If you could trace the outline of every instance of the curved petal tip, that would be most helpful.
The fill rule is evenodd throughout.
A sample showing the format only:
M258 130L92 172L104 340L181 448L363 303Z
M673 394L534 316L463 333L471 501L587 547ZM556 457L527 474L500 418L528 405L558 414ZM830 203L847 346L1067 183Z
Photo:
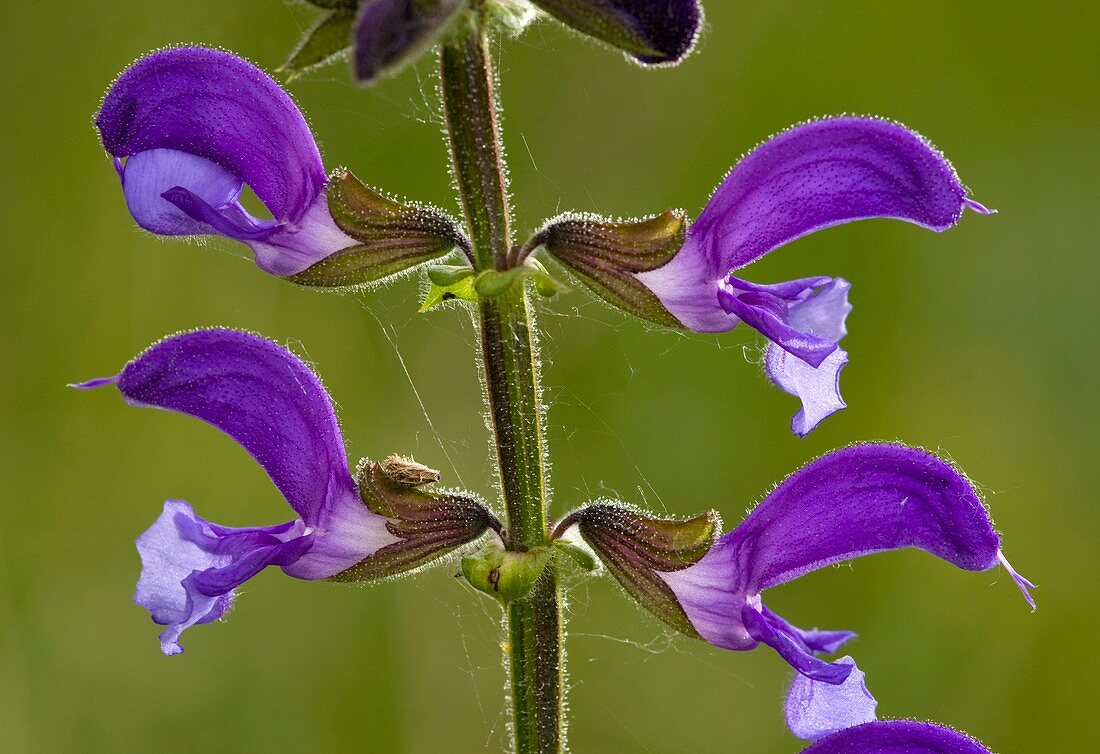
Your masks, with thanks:
M108 385L116 384L120 375L114 375L116 376L96 378L81 382L68 383L67 387L84 390L96 389Z
M1033 597L1030 592L1030 589L1035 589L1039 587L1017 572L1010 564L1004 556L1002 551L998 549L996 556L1001 565L1009 574L1025 599L1031 607L1033 612L1037 609L1037 605Z
M997 214L998 210L986 207L982 204L970 198L963 198L963 205L973 211L983 215L990 215Z

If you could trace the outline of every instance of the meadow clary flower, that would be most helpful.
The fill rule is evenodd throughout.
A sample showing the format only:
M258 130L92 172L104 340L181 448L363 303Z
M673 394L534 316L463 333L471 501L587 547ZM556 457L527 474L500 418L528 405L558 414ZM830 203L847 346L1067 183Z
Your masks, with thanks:
M157 521L136 541L143 565L134 600L149 611L154 621L166 627L160 637L162 650L169 655L180 653L179 635L192 625L214 621L225 615L233 601L236 588L268 566L275 565L294 578L357 580L372 560L385 560L385 575L407 570L480 536L488 526L487 514L477 503L448 496L451 513L428 523L423 532L377 513L367 505L349 468L343 440L331 400L317 376L300 359L275 343L241 332L217 329L192 332L165 338L132 361L117 376L84 382L76 387L93 388L114 384L128 403L183 413L207 422L232 437L262 466L298 517L288 522L263 527L233 528L215 524L196 515L187 501L167 500ZM421 506L420 516L431 508Z
M219 235L249 245L260 268L279 276L294 275L334 252L356 244L332 221L326 201L326 174L314 137L303 115L283 88L259 68L230 53L202 47L181 47L154 52L131 65L110 88L95 119L104 147L114 158L129 211L141 228L163 236ZM255 218L239 201L246 184L272 214L272 219Z
M699 635L714 646L744 651L765 643L808 679L841 685L856 668L849 658L828 663L816 653L833 653L856 634L845 631L800 630L769 609L762 601L762 592L821 568L869 554L908 547L919 548L965 570L984 571L1002 564L1033 607L1028 588L1035 586L1014 572L1003 556L990 517L973 485L950 464L922 450L894 444L866 444L831 452L792 474L763 499L738 527L720 538L704 557L690 567L658 574L669 587Z
M839 392L839 374L848 356L839 346L851 307L848 301L849 282L839 277L817 276L771 285L756 284L732 274L779 247L817 230L860 219L892 217L941 232L957 223L965 207L985 214L990 211L966 197L966 191L949 162L921 136L898 124L869 118L839 117L810 122L781 133L750 152L730 172L688 232L682 247L665 266L634 274L684 327L701 332L723 332L743 321L770 340L765 361L766 373L777 386L800 399L803 407L793 416L792 431L804 436L822 420L845 406Z
M841 730L818 740L803 750L803 754L991 754L990 750L969 736L935 723L906 720L886 720L866 723Z

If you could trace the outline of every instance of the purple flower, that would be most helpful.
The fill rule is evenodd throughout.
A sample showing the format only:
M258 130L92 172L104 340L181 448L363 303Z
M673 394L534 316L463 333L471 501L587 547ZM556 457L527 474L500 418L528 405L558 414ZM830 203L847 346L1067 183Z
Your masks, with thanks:
M1026 589L1034 585L1015 573L1001 554L999 538L977 492L967 479L949 464L921 450L890 444L858 445L827 454L792 474L765 498L737 528L720 538L703 558L690 567L658 574L672 591L697 633L714 646L737 650L749 650L762 643L771 647L807 679L841 685L853 672L855 664L848 658L830 663L818 658L816 653L832 653L856 635L846 631L800 630L766 607L760 593L821 568L864 555L908 547L920 548L965 570L983 571L1003 564L1031 605L1035 605Z
M329 214L325 196L326 176L321 157L307 122L287 93L269 76L249 62L227 52L200 47L182 47L155 52L131 65L110 88L95 119L105 148L114 157L129 211L143 229L164 236L220 235L249 245L261 269L282 276L294 275L334 252L357 243L338 228ZM272 220L254 217L240 204L240 194L246 184L272 214Z
M867 723L845 729L822 738L803 750L803 754L992 754L989 750L971 737L938 724L906 720L887 720Z
M876 717L877 702L867 689L864 672L860 670L849 655L836 660L837 665L850 667L849 675L840 683L834 684L814 680L799 673L795 675L786 699L785 708L787 726L795 736L807 740L814 740L850 727L874 721Z
M684 327L701 332L726 332L742 320L770 340L765 363L767 374L778 387L802 400L802 408L792 419L792 431L804 436L824 418L845 406L837 384L848 355L838 346L845 333L849 283L843 278L820 276L771 285L755 284L730 274L795 239L824 228L856 220L881 217L904 220L940 232L956 224L966 206L984 214L990 211L966 197L966 191L950 164L924 138L902 126L882 120L842 117L809 122L776 136L752 151L733 168L689 231L681 250L665 266L635 275Z
M276 565L295 578L317 580L352 574L371 558L386 558L393 571L404 570L482 534L488 523L467 509L460 511L461 522L455 529L430 520L431 547L400 524L368 508L349 469L343 440L331 400L316 375L289 351L263 338L220 328L170 336L131 361L118 376L89 381L76 387L91 388L114 384L129 404L185 413L217 427L237 441L263 467L298 517L285 523L258 528L232 528L214 524L196 515L188 503L176 500L166 501L160 518L136 541L143 565L134 600L149 611L155 623L167 626L160 637L162 650L169 655L181 652L180 634L192 625L214 621L225 615L234 598L234 589L269 565Z

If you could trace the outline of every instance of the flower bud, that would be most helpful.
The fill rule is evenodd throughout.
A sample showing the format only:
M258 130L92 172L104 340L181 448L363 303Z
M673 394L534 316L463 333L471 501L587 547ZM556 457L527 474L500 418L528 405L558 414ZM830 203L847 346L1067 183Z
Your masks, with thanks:
M340 229L360 243L332 254L288 279L301 285L332 288L361 285L378 281L449 253L456 247L465 249L469 246L456 222L441 211L429 207L403 204L385 196L363 184L351 172L341 171L333 176L328 186L328 204L333 219Z
M597 217L565 216L552 222L527 243L528 248L541 245L556 259L571 270L587 287L614 307L659 325L680 328L680 323L664 306L658 297L637 279L633 273L650 271L665 265L683 245L687 224L685 215L680 211L670 210L650 218L632 221L614 221Z
M702 21L702 11L698 0L531 0L536 5L575 30L609 44L625 52L641 65L673 65L681 61L694 47Z
M463 575L473 587L495 598L505 607L512 601L526 597L550 560L551 548L543 546L533 548L524 552L506 550L499 542L491 541L475 554L464 557L461 562Z
M714 510L684 521L651 517L637 510L619 505L601 503L588 506L573 514L565 523L575 522L583 539L599 556L610 572L631 597L671 627L697 639L698 635L672 590L658 574L681 570L698 562L712 547L721 528L720 518Z
M527 279L531 279L540 295L549 297L559 293L568 292L568 288L552 277L541 263L529 257L523 264L502 271L492 270L485 270L478 274L474 284L475 291L481 299L491 299L506 295L516 284L520 284Z
M353 64L356 77L362 84L372 83L382 76L394 73L427 49L445 29L465 5L465 0L368 0L362 5L355 23Z
M454 493L429 493L417 488L438 478L438 473L406 458L393 455L381 464L367 460L361 462L358 472L358 484L363 501L371 511L388 519L385 527L398 540L380 549L358 564L333 578L340 581L368 581L391 576L417 568L442 557L459 547L475 540L491 527L500 531L501 523L478 499Z

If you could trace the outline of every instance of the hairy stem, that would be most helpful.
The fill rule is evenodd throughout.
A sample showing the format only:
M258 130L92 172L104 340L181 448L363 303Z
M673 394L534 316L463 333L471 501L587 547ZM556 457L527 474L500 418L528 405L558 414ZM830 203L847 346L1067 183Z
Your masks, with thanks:
M507 515L507 547L522 551L547 543L547 492L539 366L535 327L526 286L517 284L507 295L478 303L478 318L488 409L498 462L499 483ZM500 269L508 265L511 237L507 183L499 131L493 69L483 29L478 25L445 44L441 56L442 96L455 176L474 249L475 265L480 269ZM563 663L560 598L553 564L549 565L528 598L511 603L508 609L510 684L513 713L513 742L517 754L556 752L563 750Z

